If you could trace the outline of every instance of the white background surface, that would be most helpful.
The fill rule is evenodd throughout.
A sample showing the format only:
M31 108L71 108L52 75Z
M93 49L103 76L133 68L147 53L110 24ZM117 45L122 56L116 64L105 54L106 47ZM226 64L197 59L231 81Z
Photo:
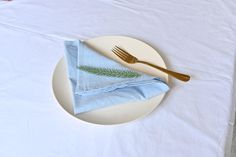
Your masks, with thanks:
M235 92L234 88L236 55L236 4L234 0L223 1L219 0L181 1L170 0L164 1L143 1L101 0L91 2L80 0L63 1L65 0L51 1L16 0L8 3L0 3L0 114L0 156L9 157L22 156L57 157L66 156L75 157L79 156L88 157L100 156L105 157L111 156L115 157L128 156L141 157L145 156L152 157L156 156L171 157L218 157L229 156L235 106ZM149 116L141 120L124 125L112 126L101 126L88 124L77 120L61 109L52 95L51 82L52 73L55 65L64 54L63 39L74 38L86 39L102 35L126 35L142 39L158 49L167 62L167 66L177 71L192 74L192 82L185 84L175 80L171 81L172 90L168 93L166 98L160 106Z

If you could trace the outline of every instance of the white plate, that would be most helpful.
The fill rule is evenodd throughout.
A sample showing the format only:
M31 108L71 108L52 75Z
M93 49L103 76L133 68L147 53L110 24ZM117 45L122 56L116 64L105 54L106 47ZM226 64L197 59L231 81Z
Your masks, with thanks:
M151 112L160 104L165 94L162 94L151 99L134 103L128 103L100 109L78 115L75 116L73 113L72 100L72 94L71 85L69 80L67 76L67 69L66 65L65 58L62 58L58 63L53 74L53 81L52 83L54 94L59 104L70 114L81 120L92 123L107 125L124 123L132 121L149 114ZM87 40L86 43L106 56L111 58L129 67L152 75L157 76L168 82L168 75L148 66L141 64L127 64L122 61L110 51L116 45L120 46L128 51L138 58L153 63L162 67L166 68L165 62L156 50L155 50L147 44L139 40L133 38L122 36L104 36Z

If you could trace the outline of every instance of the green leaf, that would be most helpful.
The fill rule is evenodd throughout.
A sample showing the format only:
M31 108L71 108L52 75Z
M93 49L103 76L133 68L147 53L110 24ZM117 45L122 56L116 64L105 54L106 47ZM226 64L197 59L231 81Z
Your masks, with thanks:
M142 75L140 74L132 71L126 70L122 70L107 68L99 68L91 66L78 66L80 67L76 67L79 69L86 72L97 75L110 77L125 78L134 78L139 77Z

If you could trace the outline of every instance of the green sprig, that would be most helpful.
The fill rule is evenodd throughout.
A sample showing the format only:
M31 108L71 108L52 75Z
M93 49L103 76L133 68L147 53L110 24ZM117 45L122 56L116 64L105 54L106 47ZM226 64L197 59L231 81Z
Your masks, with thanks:
M139 77L142 75L140 74L132 71L126 70L122 70L107 68L99 68L91 66L78 66L80 67L76 67L79 69L86 72L97 75L110 77L125 78L134 78Z

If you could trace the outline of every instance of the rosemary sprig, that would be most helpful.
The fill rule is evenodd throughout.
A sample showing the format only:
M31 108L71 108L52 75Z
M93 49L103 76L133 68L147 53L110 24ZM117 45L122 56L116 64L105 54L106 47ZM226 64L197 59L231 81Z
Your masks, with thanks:
M91 66L87 66L84 65L77 67L79 69L86 72L97 75L110 77L125 78L133 78L140 77L141 75L141 74L131 71L127 70L123 70L107 68L100 68Z

